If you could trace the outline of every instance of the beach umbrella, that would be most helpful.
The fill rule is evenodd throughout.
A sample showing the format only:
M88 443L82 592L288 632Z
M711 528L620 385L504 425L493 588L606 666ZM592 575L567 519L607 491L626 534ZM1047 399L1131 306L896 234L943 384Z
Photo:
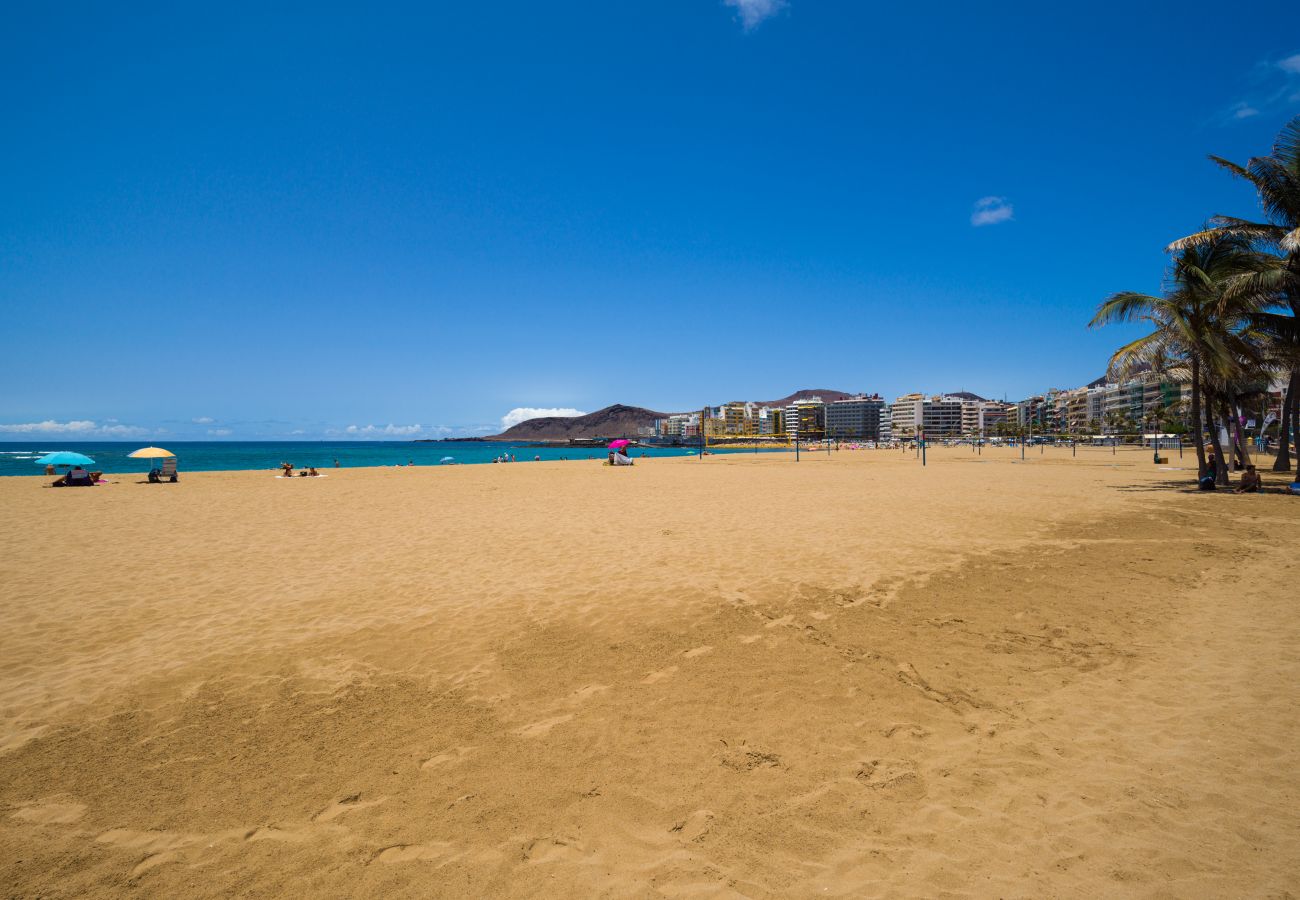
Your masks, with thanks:
M56 466L77 466L94 465L94 460L85 455L69 451L58 451L50 453L35 460L35 464L43 466L51 465Z
M175 457L176 454L161 448L151 446L134 451L127 456L130 458L168 458Z
M608 446L609 449L617 449L627 447L630 443L630 441L625 439L619 439L611 442Z

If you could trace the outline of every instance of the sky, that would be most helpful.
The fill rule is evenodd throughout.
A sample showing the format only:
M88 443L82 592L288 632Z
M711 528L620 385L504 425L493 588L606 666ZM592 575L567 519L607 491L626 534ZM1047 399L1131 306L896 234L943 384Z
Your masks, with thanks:
M0 24L0 440L170 437L176 439L390 438L480 435L546 410L591 411L616 402L672 412L739 399L771 400L805 387L898 394L965 390L1013 399L1098 378L1111 351L1139 331L1086 328L1095 306L1115 290L1159 291L1167 261L1162 248L1215 214L1259 215L1252 193L1205 159L1210 152L1240 161L1268 151L1281 125L1300 112L1300 4L1262 1L1240 16L1218 3L884 4L814 0L632 0L554 3L506 0L489 4L5 4Z

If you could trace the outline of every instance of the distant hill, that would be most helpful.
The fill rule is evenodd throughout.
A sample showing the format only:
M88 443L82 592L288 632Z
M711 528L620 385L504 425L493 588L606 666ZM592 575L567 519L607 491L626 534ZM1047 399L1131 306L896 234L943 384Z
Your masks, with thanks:
M824 389L803 389L778 400L768 401L757 401L760 406L779 407L785 407L799 400L803 400L813 397L819 397L824 401L828 403L856 396L855 394L836 390Z
M988 402L988 398L983 397L973 393L965 391L959 391L957 392L949 392L943 396L958 398L964 400L971 401Z
M655 420L665 418L671 414L620 404L615 404L589 414L575 417L542 417L526 420L487 440L556 441L584 438L635 438L639 428L653 426Z

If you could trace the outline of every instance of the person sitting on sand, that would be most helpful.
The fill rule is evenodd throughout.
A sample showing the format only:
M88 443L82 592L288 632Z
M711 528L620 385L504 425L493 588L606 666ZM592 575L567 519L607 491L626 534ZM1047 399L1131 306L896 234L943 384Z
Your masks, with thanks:
M282 474L286 477L292 477L294 466L288 462L283 462L281 465Z
M1206 467L1205 474L1198 479L1198 489L1204 491L1212 491L1216 490L1217 474L1217 459L1214 453L1210 451L1206 458Z
M611 451L610 456L610 464L616 466L629 466L634 465L634 460L627 455L626 451L626 447L620 447L615 451Z
M307 473L309 476L318 477L319 474L316 468L313 466L308 469Z
M1238 488L1234 489L1234 493L1258 493L1262 485L1262 478L1256 470L1256 466L1252 465L1247 465L1246 470L1241 477Z
M66 474L52 483L52 486L91 486L95 484L95 478L86 470L79 466L70 469Z

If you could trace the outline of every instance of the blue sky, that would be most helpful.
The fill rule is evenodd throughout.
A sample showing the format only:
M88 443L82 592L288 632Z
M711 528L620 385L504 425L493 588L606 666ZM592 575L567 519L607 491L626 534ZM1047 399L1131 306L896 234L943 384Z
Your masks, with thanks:
M1267 151L1281 124L1300 111L1300 6L1261 2L1239 17L1219 3L919 4L751 0L351 5L9 4L0 15L0 305L0 437L139 437L432 436L493 431L512 408L592 410L617 401L669 411L814 387L883 392L964 390L1011 398L1094 379L1128 331L1085 329L1093 308L1113 290L1159 290L1166 244L1216 213L1256 215L1254 197L1204 159L1211 152L1237 159Z

